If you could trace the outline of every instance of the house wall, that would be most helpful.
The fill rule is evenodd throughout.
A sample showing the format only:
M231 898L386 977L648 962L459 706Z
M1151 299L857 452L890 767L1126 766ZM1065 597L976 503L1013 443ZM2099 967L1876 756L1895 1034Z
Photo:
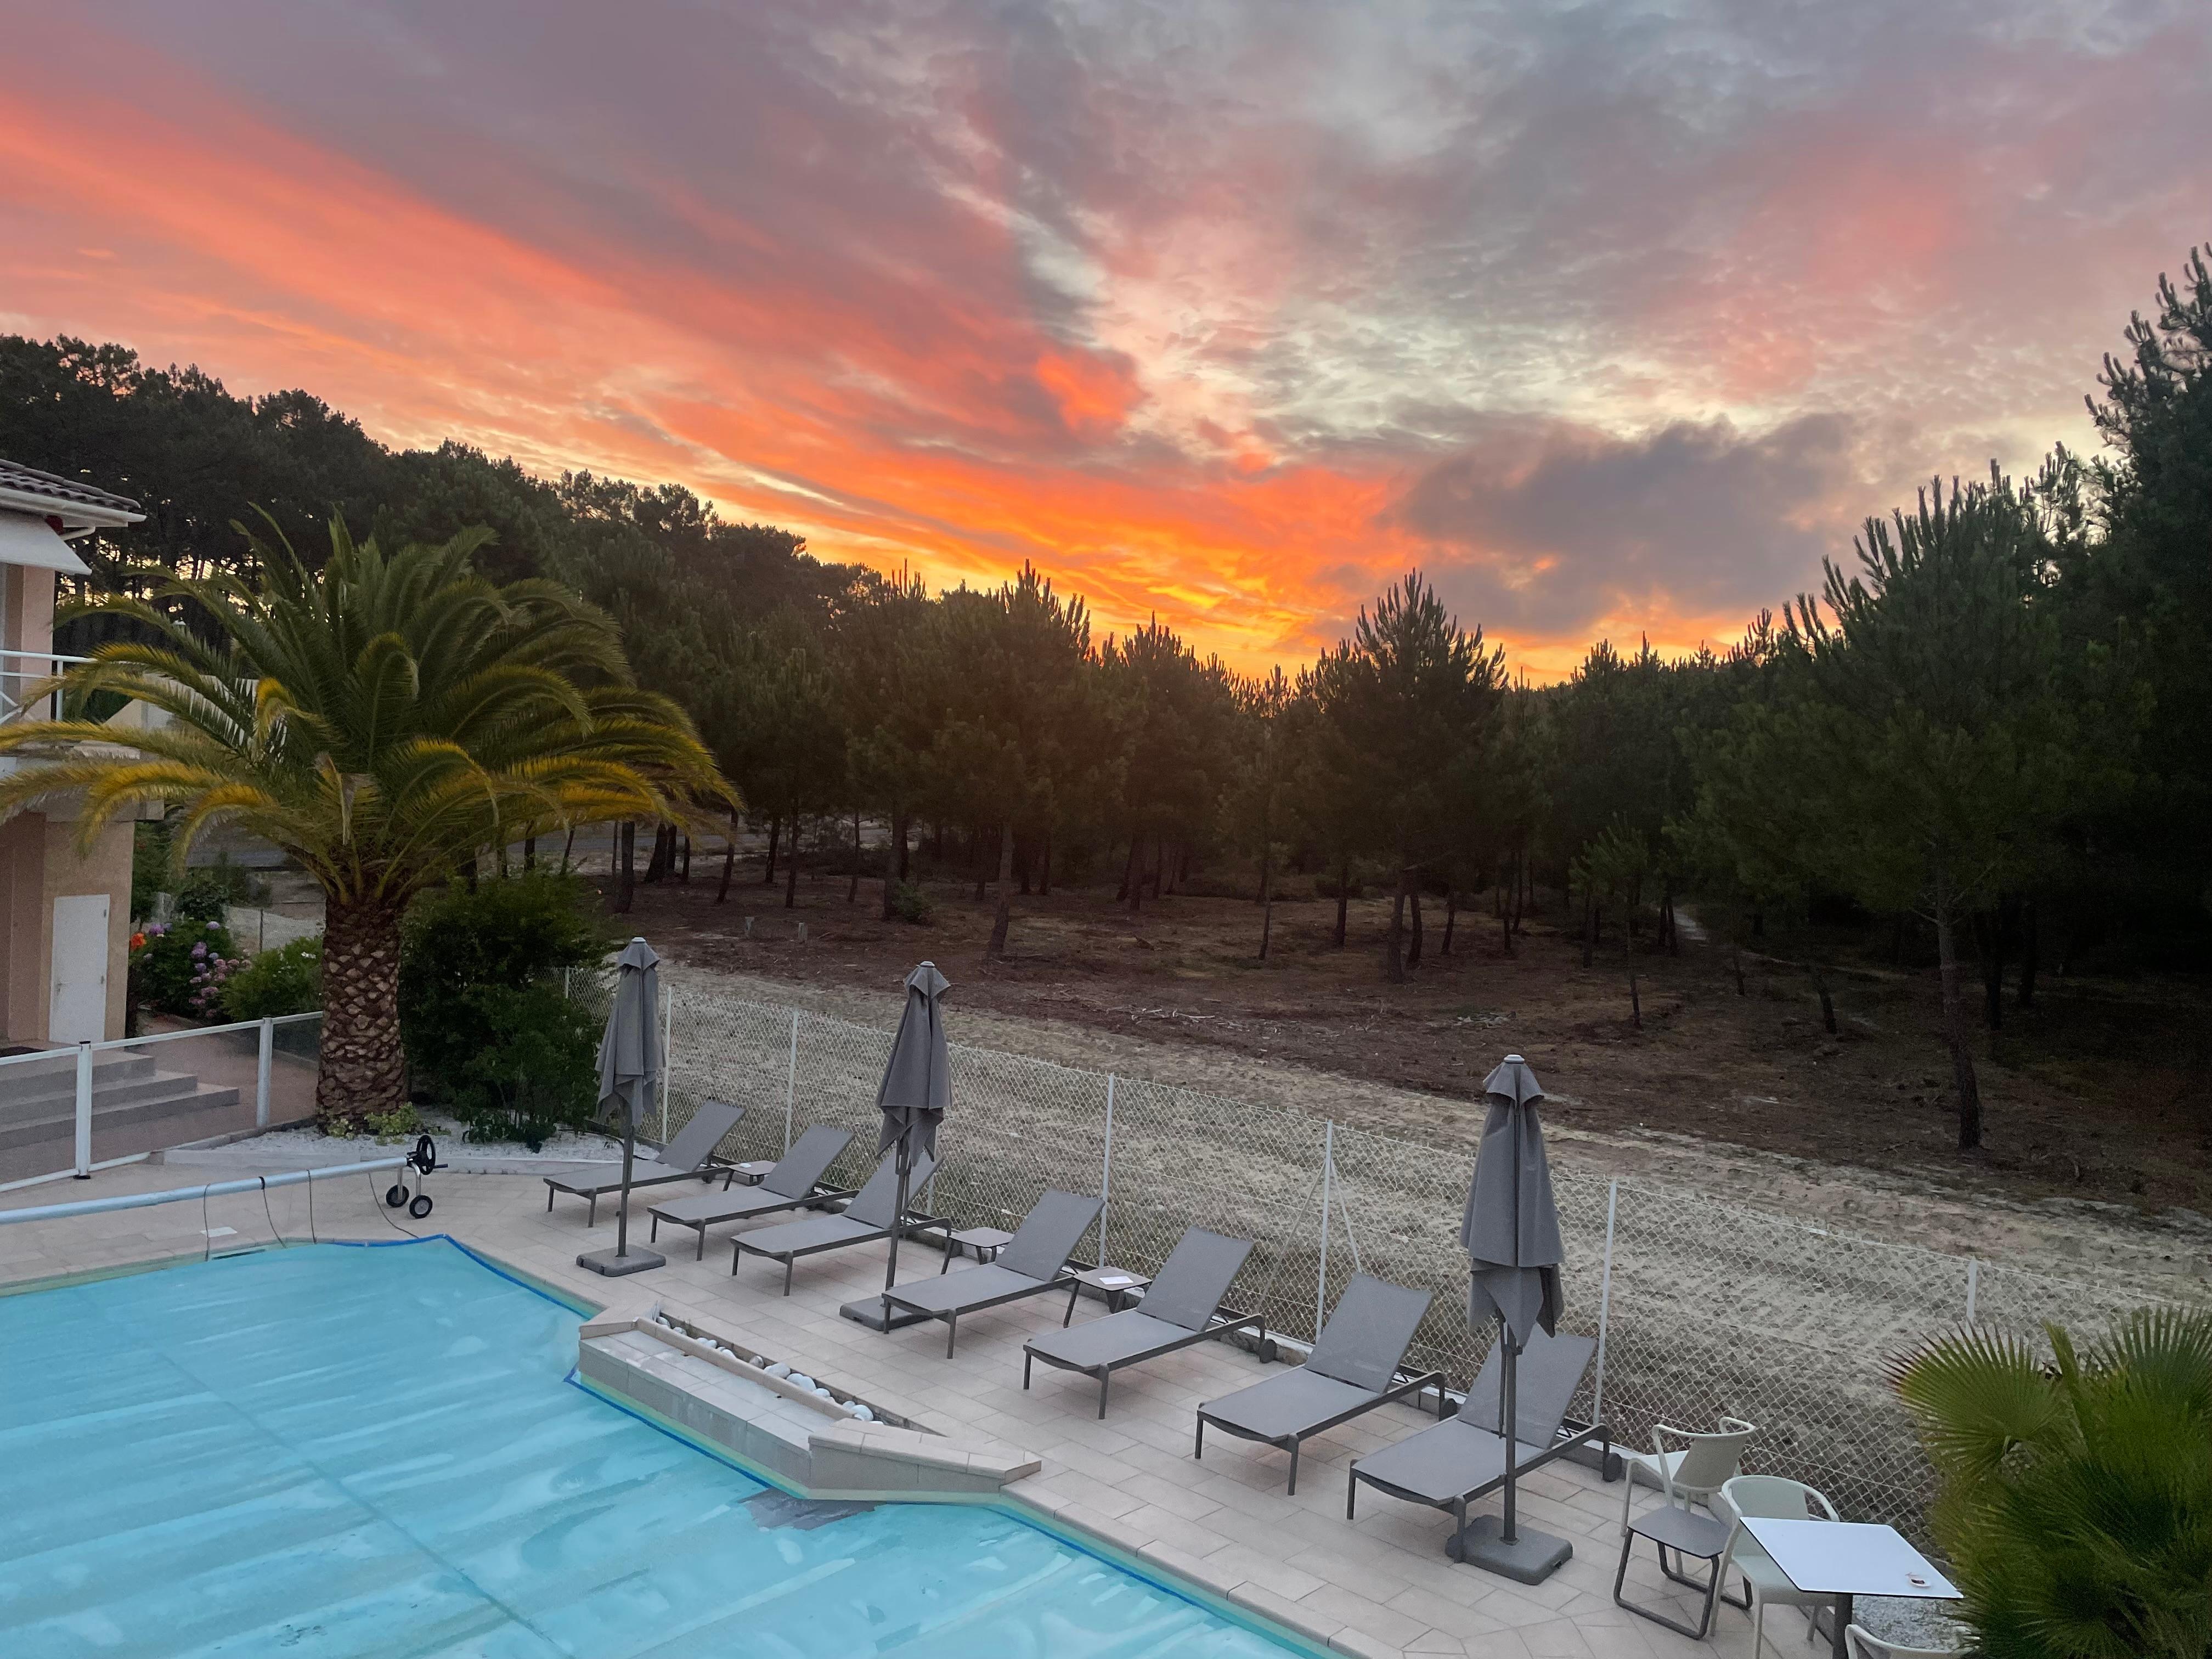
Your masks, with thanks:
M88 855L80 856L74 842L79 823L65 809L22 812L0 825L0 1035L9 1044L37 1044L47 1041L53 900L63 895L106 892L110 900L107 999L105 1035L111 1039L123 1036L126 1000L133 827L128 817L103 828ZM56 580L49 570L0 565L0 580L7 584L5 648L50 653Z
M0 648L41 653L52 652L57 578L52 571L17 565L0 565L0 579L6 586L5 602L0 604ZM30 665L9 664L19 670Z
M133 822L124 818L103 827L89 854L82 857L76 848L76 821L27 811L0 825L0 946L4 946L4 968L0 968L0 1031L9 1044L38 1044L47 1041L53 903L61 896L105 892L110 902L105 1036L121 1037L126 1009Z

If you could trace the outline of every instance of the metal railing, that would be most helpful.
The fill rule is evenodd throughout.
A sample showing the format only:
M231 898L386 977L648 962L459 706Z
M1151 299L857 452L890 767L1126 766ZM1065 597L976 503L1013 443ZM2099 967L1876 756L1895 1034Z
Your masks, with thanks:
M96 1161L92 1154L96 1101L95 1056L118 1052L134 1054L169 1044L216 1039L242 1057L246 1042L251 1040L254 1059L254 1127L269 1127L275 1063L280 1052L304 1058L315 1053L323 1014L319 1011L207 1026L197 1026L0 1057L0 1096L27 1071L62 1072L65 1066L73 1068L73 1157L70 1166L0 1184L0 1191L72 1176L86 1179L95 1170L143 1159L146 1152Z
M23 695L29 687L49 680L64 667L88 663L93 659L82 657L0 649L0 724L16 720L40 720L58 718L61 704L58 691L25 700ZM35 668L23 667L25 664L42 665Z
M1747 1468L1795 1476L1824 1490L1848 1513L1921 1531L1934 1477L1881 1371L1884 1359L1968 1322L2041 1339L2045 1320L2083 1329L2170 1296L2169 1285L2106 1281L2094 1288L2006 1263L1854 1236L1646 1180L1584 1173L1555 1163L1553 1176L1566 1248L1564 1328L1596 1337L1602 1346L1573 1414L1610 1422L1617 1441L1644 1446L1658 1420L1690 1425L1729 1413L1761 1425ZM1490 1334L1468 1328L1467 1261L1457 1240L1481 1105L1471 1100L1462 1145L1425 1146L1335 1121L1123 1075L1108 1075L955 1043L951 1056L953 1105L943 1131L935 1210L965 1225L1013 1225L1046 1187L1101 1195L1106 1208L1086 1255L1146 1273L1158 1267L1188 1224L1257 1241L1232 1297L1292 1341L1309 1341L1355 1271L1433 1291L1412 1357L1464 1388L1485 1358ZM665 979L669 1059L661 1115L665 1133L680 1127L708 1097L749 1108L724 1146L732 1158L775 1157L809 1124L825 1121L855 1132L835 1178L857 1186L874 1158L874 1098L892 1033Z

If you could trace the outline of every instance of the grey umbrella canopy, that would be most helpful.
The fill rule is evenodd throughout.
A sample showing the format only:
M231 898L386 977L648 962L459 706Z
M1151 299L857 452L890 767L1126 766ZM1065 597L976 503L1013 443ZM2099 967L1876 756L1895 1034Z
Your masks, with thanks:
M1469 1324L1477 1328L1492 1317L1502 1320L1519 1347L1536 1328L1553 1335L1561 1308L1559 1271L1565 1255L1536 1103L1545 1097L1525 1059L1513 1054L1492 1071L1483 1085L1488 1109L1460 1237L1473 1267L1469 1301Z
M890 1317L888 1293L896 1282L897 1253L910 1197L910 1176L916 1157L935 1154L937 1132L950 1102L949 1056L939 1003L951 985L931 962L924 961L905 980L906 1002L876 1103L881 1117L878 1152L896 1147L897 1199L890 1243L881 1317L887 1326Z
M1497 1318L1503 1356L1497 1430L1506 1448L1501 1519L1478 1516L1452 1543L1457 1558L1526 1583L1540 1582L1572 1554L1565 1540L1517 1527L1517 1358L1536 1329L1553 1335L1561 1305L1559 1275L1564 1250L1536 1105L1544 1094L1523 1057L1511 1054L1485 1080L1487 1114L1462 1224L1462 1241L1470 1257L1469 1322L1474 1330Z
M662 1066L657 969L660 959L642 937L634 937L617 959L617 978L611 1006L599 1053L599 1101L602 1110L633 1130L647 1111Z
M634 937L617 959L617 975L613 999L599 1053L599 1098L601 1108L618 1115L623 1137L623 1182L616 1250L586 1253L578 1264L611 1277L660 1266L665 1259L654 1251L628 1249L627 1224L636 1130L653 1097L663 1066L657 969L660 959L642 937Z
M939 1004L950 984L931 962L924 961L905 980L906 1002L876 1102L881 1118L878 1153L902 1145L910 1152L934 1154L937 1131L950 1102L949 1060Z

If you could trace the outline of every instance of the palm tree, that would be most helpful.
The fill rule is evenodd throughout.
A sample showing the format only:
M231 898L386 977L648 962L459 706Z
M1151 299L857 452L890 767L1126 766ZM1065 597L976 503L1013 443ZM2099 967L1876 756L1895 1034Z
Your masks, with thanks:
M1981 1328L1944 1337L1891 1365L1892 1378L1936 1467L1942 1486L1929 1519L1966 1599L1964 1615L1989 1659L2122 1659L2123 1655L2199 1659L2212 1651L2212 1311L2170 1308L2135 1312L2081 1353L2061 1328L2049 1327L2050 1361L2018 1337Z
M0 750L45 757L0 780L0 817L51 793L82 791L85 844L107 819L146 803L166 803L174 817L173 858L181 862L197 836L230 824L276 845L316 879L326 899L318 1113L326 1125L349 1124L404 1103L406 1089L397 1006L400 919L410 901L493 845L596 821L725 817L738 804L683 713L665 697L633 686L614 622L568 591L544 580L496 586L475 573L471 559L492 532L472 529L441 545L410 544L387 556L373 539L356 544L337 520L327 565L312 573L277 532L274 546L243 528L264 579L258 588L234 574L158 580L150 598L98 594L70 612L128 619L133 637L106 643L55 682L69 709L102 692L146 703L156 716L127 735L86 718L12 724L0 730Z

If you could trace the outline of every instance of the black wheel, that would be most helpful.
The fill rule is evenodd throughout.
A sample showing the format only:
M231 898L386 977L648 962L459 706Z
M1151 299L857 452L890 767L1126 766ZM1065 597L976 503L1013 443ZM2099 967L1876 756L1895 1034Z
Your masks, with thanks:
M433 1208L433 1200L426 1194L419 1194L409 1206L410 1216L419 1219L429 1215Z
M385 1201L388 1207L398 1209L407 1204L410 1192L404 1184L395 1182L385 1194Z

